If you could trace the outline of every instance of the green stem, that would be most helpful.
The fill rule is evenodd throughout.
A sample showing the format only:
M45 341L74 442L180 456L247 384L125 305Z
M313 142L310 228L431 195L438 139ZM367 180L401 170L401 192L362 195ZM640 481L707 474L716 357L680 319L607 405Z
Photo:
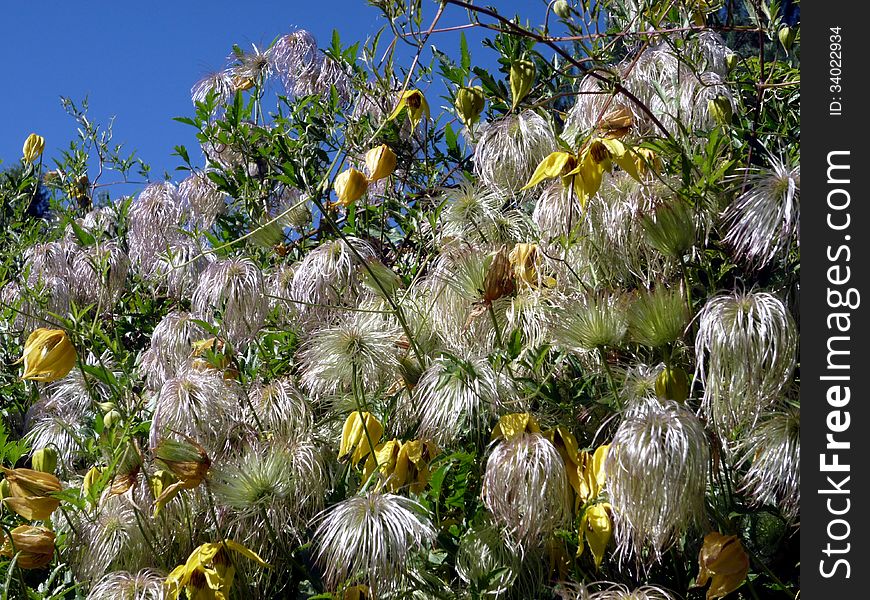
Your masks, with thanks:
M504 345L500 329L495 312L491 303L489 303L487 307L494 329L497 343L499 347L504 348Z
M604 348L600 346L599 351L600 358L614 398L614 404L620 405L618 392L612 372L606 359Z

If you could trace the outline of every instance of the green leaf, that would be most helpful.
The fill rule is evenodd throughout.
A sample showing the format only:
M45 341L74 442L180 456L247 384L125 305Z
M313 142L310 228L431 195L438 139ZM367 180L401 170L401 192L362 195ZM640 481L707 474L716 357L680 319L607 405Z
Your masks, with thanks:
M460 64L466 75L469 73L471 63L471 59L469 51L465 34L461 31L460 40L460 46L461 60Z

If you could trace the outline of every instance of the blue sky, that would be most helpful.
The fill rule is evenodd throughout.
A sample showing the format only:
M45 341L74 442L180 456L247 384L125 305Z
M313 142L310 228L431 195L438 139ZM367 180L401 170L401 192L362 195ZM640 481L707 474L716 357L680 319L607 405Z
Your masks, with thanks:
M0 169L19 161L23 141L31 131L45 136L47 157L56 156L76 136L75 123L63 110L58 97L67 96L77 102L88 96L91 120L105 126L114 115L114 142L123 144L152 166L152 179L162 179L164 170L172 173L179 160L171 155L175 144L183 144L196 153L192 127L172 121L173 117L193 115L189 89L205 73L222 67L234 43L249 49L252 42L262 47L277 36L301 27L311 31L323 48L329 45L333 28L339 31L344 45L373 35L384 23L378 10L363 0L300 1L296 0L236 2L216 0L210 2L160 1L141 3L98 0L83 2L18 2L5 6L0 24L0 49L6 60L4 93L0 97ZM503 14L518 13L536 23L542 20L546 3L541 0L491 0L485 4L497 5ZM433 35L431 43L457 57L458 33ZM483 32L468 30L474 64L487 65L486 52L479 44ZM441 27L464 22L464 11L449 6ZM429 19L437 5L436 0L422 0Z

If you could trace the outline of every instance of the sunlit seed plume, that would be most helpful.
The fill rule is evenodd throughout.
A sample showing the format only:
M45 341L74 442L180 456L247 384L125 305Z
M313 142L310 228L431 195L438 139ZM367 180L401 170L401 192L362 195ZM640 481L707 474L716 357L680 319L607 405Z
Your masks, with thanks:
M519 550L505 539L498 528L488 522L471 527L462 537L456 554L456 570L461 580L477 589L486 590L486 596L497 596L506 592L518 576L522 561ZM495 572L500 573L493 578Z
M444 225L441 231L442 243L449 243L452 239L477 245L505 243L512 244L528 238L531 228L527 218L519 211L511 209L505 210L503 196L489 189L476 187L466 180L462 180L458 187L446 190L443 195L446 205L442 214Z
M351 497L328 509L318 517L319 524L313 536L317 549L317 561L325 571L325 579L329 589L335 589L343 582L351 578L367 585L375 598L401 585L409 559L413 554L425 550L433 541L436 534L423 507L406 497L370 491L367 495Z
M152 557L143 529L149 519L124 495L105 495L97 504L93 515L79 515L73 528L73 541L68 545L69 559L74 571L81 580L97 580L111 570L136 570L148 566Z
M117 225L118 220L117 209L113 204L94 208L87 213L81 221L81 227L97 237L111 237Z
M165 250L155 255L151 270L147 275L148 279L154 282L160 287L176 298L189 298L199 281L200 275L203 271L213 260L213 255L207 253L202 241L189 237L184 237L172 242Z
M232 516L228 526L233 538L243 540L245 544L270 561L280 560L281 548L275 547L275 540L270 537L269 527L289 543L297 543L310 518L321 508L327 493L327 481L326 468L319 448L306 436L300 435L287 445L277 438L264 446L258 444L242 451L240 456L223 461L214 467L211 477L215 502L220 506L230 508Z
M201 371L190 368L165 381L155 399L155 406L150 435L150 447L156 447L160 439L175 432L191 437L203 446L212 455L223 452L236 425L242 420L240 391L234 383L228 381L218 372L213 370Z
M325 242L307 254L304 259L295 266L292 299L300 303L299 309L301 314L322 323L331 306L340 306L346 303L354 303L361 288L359 273L359 268L363 261L374 259L376 254L370 244L357 238L350 237L346 240L335 240Z
M771 168L754 168L746 170L732 179L735 185L745 186L746 191L739 195L724 213L723 220L728 230L725 240L742 259L761 267L783 255L795 244L799 244L800 200L800 165L789 159L778 159L771 156L768 160Z
M144 569L134 573L126 571L116 571L108 573L99 579L89 591L86 600L165 600L164 576L151 569Z
M314 331L300 351L301 383L315 395L333 394L337 392L352 392L354 385L365 391L373 391L380 386L391 384L397 378L399 328L390 318L377 312L355 312L346 313L334 326Z
M754 425L764 409L776 401L782 388L789 382L795 367L798 337L796 325L785 304L778 298L766 292L737 292L716 296L707 301L698 316L698 331L695 344L697 358L696 377L700 378L704 388L701 411L723 439L730 440L737 429Z
M192 103L204 103L210 93L214 94L218 106L226 104L233 96L235 92L235 86L233 82L233 72L230 68L207 74L193 85L190 91Z
M175 186L169 183L152 183L144 188L130 206L128 239L130 260L144 276L150 272L158 253L165 251L182 236L179 231L182 215L182 205Z
M217 320L222 334L235 345L242 346L247 344L263 325L268 311L268 300L265 295L265 287L263 273L253 261L247 258L232 258L216 261L208 265L201 275L198 286L194 291L191 302L197 314L210 322L218 314Z
M551 152L557 147L552 129L545 119L532 111L527 110L515 115L510 114L495 121L482 125L480 131L480 139L475 149L475 172L484 184L494 190L509 194L516 192L528 181L537 165Z
M250 51L245 51L235 46L234 53L227 57L227 62L231 65L230 70L233 78L234 90L239 89L238 82L247 81L255 84L264 81L270 77L274 70L270 49L262 50L253 43Z
M284 440L300 435L304 435L311 432L313 425L313 417L312 410L307 400L290 379L278 379L268 383L258 385L249 392L251 405L258 417L259 421L269 434L280 436Z
M649 564L660 560L663 552L684 534L701 524L705 513L705 496L710 456L708 441L701 422L690 410L675 401L648 398L639 400L627 409L612 441L605 466L608 492L614 513L615 533L618 549L622 558L633 557L638 563Z
M667 590L658 586L644 585L633 589L627 585L603 581L585 584L581 583L561 583L555 591L560 600L678 600L678 596Z
M310 32L300 29L279 38L269 50L270 60L276 74L281 80L285 90L289 94L294 94L300 79L307 80L316 75L319 70L319 52L315 38Z
M226 202L225 195L218 189L216 184L209 178L207 172L199 171L191 174L178 185L178 194L187 207L191 214L193 223L204 230L210 229L216 217L226 211Z
M545 343L550 339L549 306L547 299L549 295L547 290L526 289L510 299L510 303L505 312L505 319L508 326L508 331L517 330L521 333L523 344L523 352L530 351Z
M557 238L563 236L568 237L582 225L583 210L577 197L557 179L545 187L535 203L532 219L546 239Z
M116 303L124 289L129 268L129 259L116 240L100 242L77 251L72 258L71 271L73 285L76 301L81 305L98 304L102 311L113 311Z
M265 284L271 310L277 310L279 322L286 326L294 326L298 316L298 304L292 300L293 284L295 269L292 265L280 264L271 272L267 274Z
M293 92L296 96L317 95L328 97L334 88L341 104L346 105L350 102L353 94L352 83L348 70L343 64L326 55L322 52L318 51L316 62L308 69L299 74L294 83Z
M628 311L629 321L629 333L632 340L640 344L655 348L672 344L681 339L688 324L690 316L682 288L668 288L663 285L658 285L654 290L640 292L632 301Z
M192 314L182 311L171 311L160 320L152 334L148 357L143 357L140 370L144 373L148 384L152 389L159 389L167 378L173 377L187 366L193 350L192 346L193 342L207 338L206 334L200 325L195 322L195 318Z
M766 414L739 444L738 449L741 465L749 466L741 482L741 491L749 495L754 505L758 506L771 505L778 506L786 518L793 521L799 519L800 509L800 409L799 405Z
M637 398L651 397L655 397L655 382L664 367L663 363L652 365L638 363L630 366L626 371L622 380L622 387L620 394L624 405L628 405Z
M569 487L564 463L556 447L539 433L523 433L516 437L500 441L493 447L487 460L482 486L481 498L484 504L511 539L524 548L536 547L557 529L569 525L571 514Z
M443 445L450 445L465 436L482 439L487 434L491 420L501 413L518 408L520 404L515 390L506 374L495 371L486 359L468 355L464 358L443 356L435 359L424 372L414 389L414 396L411 401L416 410L420 422L419 433L421 438L434 440Z

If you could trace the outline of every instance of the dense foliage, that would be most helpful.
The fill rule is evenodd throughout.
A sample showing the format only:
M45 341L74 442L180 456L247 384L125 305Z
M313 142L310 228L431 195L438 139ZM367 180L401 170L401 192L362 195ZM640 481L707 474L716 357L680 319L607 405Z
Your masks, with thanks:
M627 0L541 2L540 23L532 27L474 2L371 1L385 28L366 43L321 47L304 29L280 34L268 48L234 48L226 67L192 86L192 114L178 119L195 130L199 148L175 147L181 180L147 182L129 196L115 192L151 173L87 115L87 105L63 101L80 135L56 156L37 132L25 142L22 163L0 174L0 330L2 598L794 598L798 593L800 411L798 398L799 44L796 6L765 1ZM484 29L488 39L471 53L465 32ZM435 49L446 38L459 41L456 57ZM466 19L464 26L440 26L445 17Z

